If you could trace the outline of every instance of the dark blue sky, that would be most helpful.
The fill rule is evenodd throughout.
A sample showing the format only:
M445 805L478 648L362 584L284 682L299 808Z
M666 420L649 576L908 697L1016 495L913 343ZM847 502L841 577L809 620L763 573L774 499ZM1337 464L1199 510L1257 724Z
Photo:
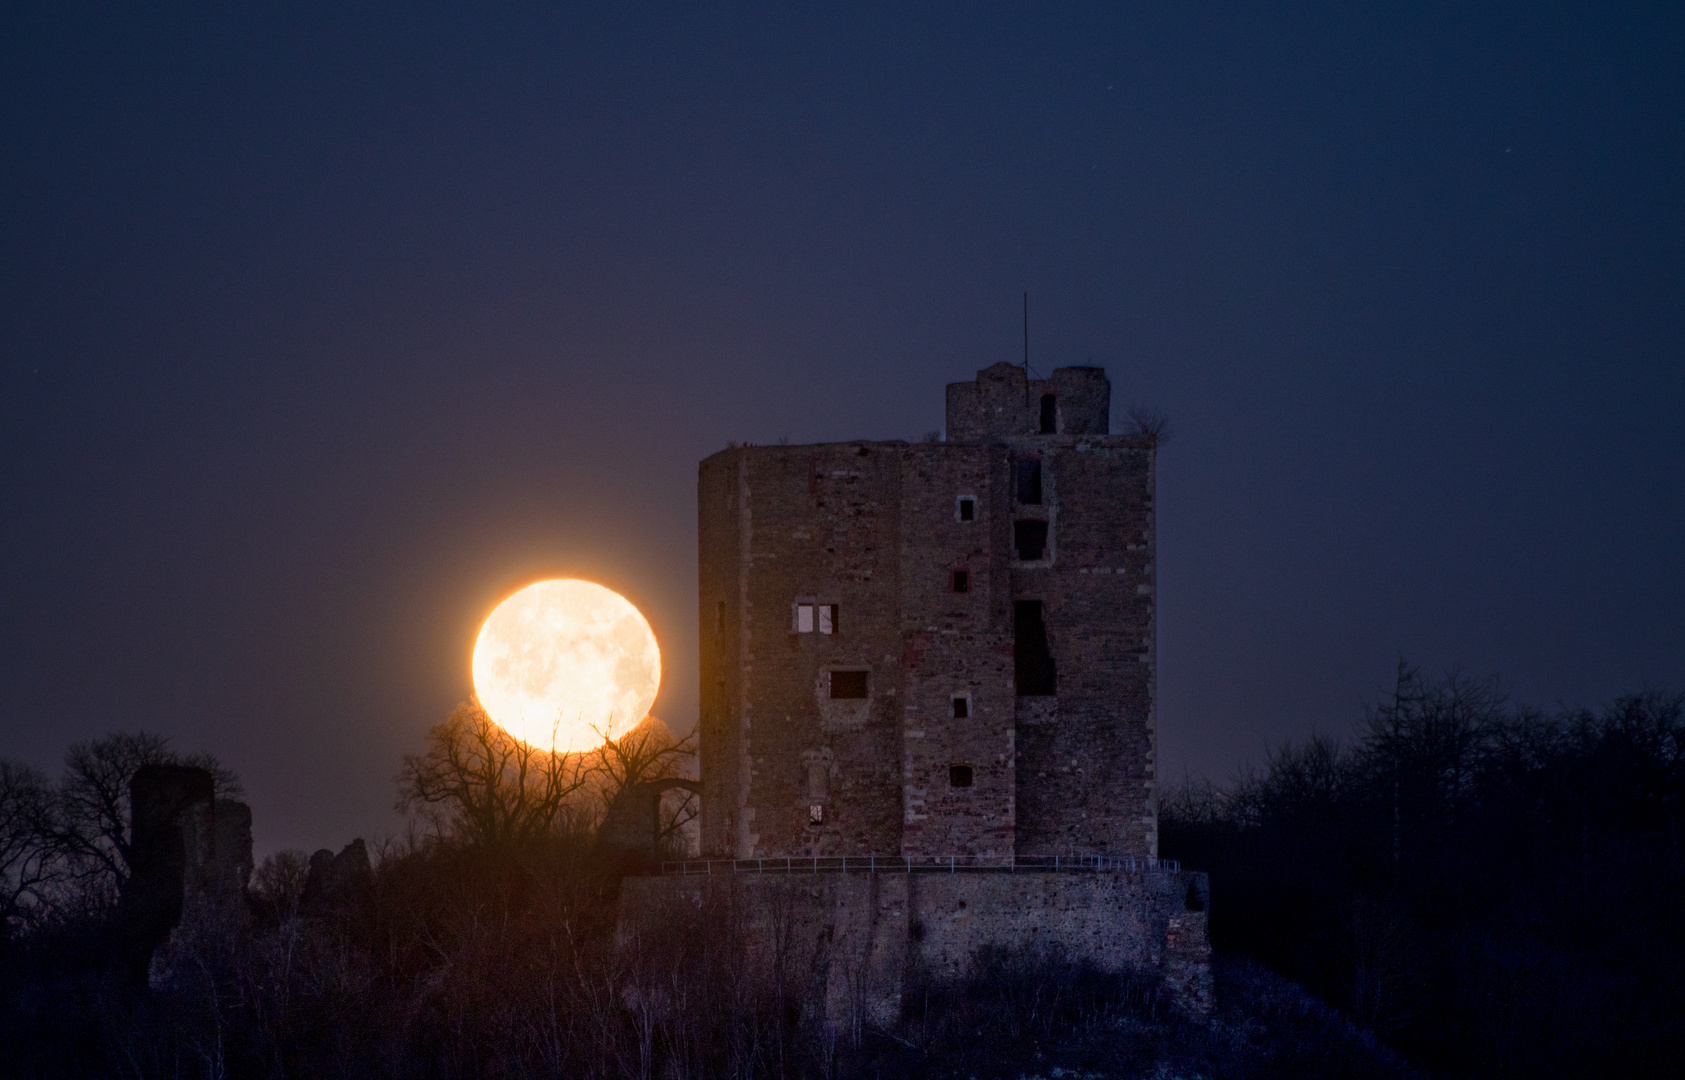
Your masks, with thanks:
M682 728L695 721L695 462L728 443L914 437L941 424L942 385L1020 352L1020 292L1031 293L1033 364L1104 364L1117 399L1162 407L1176 430L1160 461L1160 727L1163 769L1223 775L1283 737L1347 728L1402 658L1496 675L1523 701L1594 704L1643 685L1685 686L1685 18L1678 5L958 5L944 10L642 7L578 17L556 5L85 6L8 4L0 20L0 753L53 767L69 741L142 726L219 755L246 777L261 849L323 846L396 828L391 775L468 688L467 655L478 621L503 592L541 575L588 575L628 594L654 622L668 665L658 712Z

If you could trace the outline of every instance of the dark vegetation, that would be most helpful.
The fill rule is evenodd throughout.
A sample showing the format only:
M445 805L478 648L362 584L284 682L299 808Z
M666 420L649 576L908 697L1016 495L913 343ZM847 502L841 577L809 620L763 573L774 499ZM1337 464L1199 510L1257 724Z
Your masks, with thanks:
M616 941L616 900L628 857L596 843L594 829L616 791L681 771L691 749L650 728L577 758L551 758L511 743L474 708L459 709L401 769L398 792L415 825L409 837L379 845L371 872L335 892L314 885L304 852L276 852L257 868L237 935L175 935L174 977L151 985L112 960L124 950L120 897L128 870L126 780L141 764L183 762L161 739L123 734L73 748L58 781L11 763L0 768L0 897L6 921L0 948L0 1075L23 1077L1017 1077L1022 1076L1391 1077L1411 1075L1394 1049L1435 1075L1654 1074L1679 1049L1680 865L1677 815L1685 718L1680 699L1654 693L1621 700L1600 714L1543 715L1506 704L1489 685L1455 677L1429 684L1408 670L1348 748L1325 739L1281 749L1267 767L1223 787L1187 783L1166 802L1165 853L1212 871L1218 1012L1208 1022L1177 1015L1153 972L1108 976L1053 955L991 954L965 984L914 983L893 1031L828 1024L800 972L769 983L746 972L730 935L701 911L636 940ZM693 807L681 789L665 807L664 830L675 838ZM222 795L238 793L235 777L203 758Z
M1685 788L1685 698L1653 691L1622 698L1598 713L1575 709L1548 714L1508 703L1493 683L1453 674L1435 682L1402 665L1393 694L1372 708L1350 744L1320 736L1276 751L1266 766L1223 786L1189 782L1167 793L1160 815L1163 852L1212 874L1212 942L1217 949L1250 957L1303 985L1433 1073L1454 1076L1676 1075L1685 1053L1685 883L1680 814Z

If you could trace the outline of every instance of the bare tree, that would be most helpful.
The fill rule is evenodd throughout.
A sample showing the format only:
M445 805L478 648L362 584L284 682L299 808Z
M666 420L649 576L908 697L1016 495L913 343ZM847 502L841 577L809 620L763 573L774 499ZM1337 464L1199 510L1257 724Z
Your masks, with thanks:
M146 732L112 734L91 742L72 744L65 758L66 770L57 790L62 819L59 838L68 856L79 865L81 872L116 887L128 878L131 864L130 835L130 784L139 768L152 764L180 764L203 768L211 774L217 798L238 798L243 792L238 777L209 754L182 756L171 749L166 738Z
M1428 683L1414 666L1400 662L1392 700L1370 708L1361 745L1368 769L1383 783L1390 782L1394 789L1395 817L1415 818L1418 823L1432 827L1454 827L1465 813L1482 759L1494 735L1502 730L1508 704L1495 679L1473 679L1453 669L1437 683Z
M445 722L434 726L427 734L428 749L420 755L407 755L397 778L400 791L398 809L428 816L441 831L471 843L494 845L528 840L556 828L572 796L586 785L592 767L584 755L550 753L509 736L476 703L461 703Z
M42 891L62 873L62 863L57 858L55 807L50 786L44 774L24 764L0 759L0 935L43 900Z
M598 751L599 767L605 780L602 793L605 802L610 802L623 789L638 783L683 776L687 762L696 755L695 734L681 740L675 738L663 723L651 717L618 740L611 739L601 729L595 729L604 739Z
M694 732L683 739L676 739L665 725L652 716L618 740L610 739L606 732L597 729L604 741L596 753L601 795L606 809L623 790L634 785L687 777L696 755L696 738ZM658 807L657 841L669 841L699 814L699 802L696 793L680 786L661 795Z

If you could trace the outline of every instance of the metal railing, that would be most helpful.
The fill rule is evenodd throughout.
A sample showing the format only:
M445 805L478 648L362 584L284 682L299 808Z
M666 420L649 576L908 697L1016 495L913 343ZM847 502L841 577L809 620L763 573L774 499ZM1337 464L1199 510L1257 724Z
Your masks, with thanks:
M1032 857L1018 856L989 857L977 856L874 856L793 857L752 859L671 861L661 863L661 874L679 876L754 873L807 874L826 873L926 873L999 872L1120 872L1179 873L1180 861L1123 856L1083 856L1079 855Z

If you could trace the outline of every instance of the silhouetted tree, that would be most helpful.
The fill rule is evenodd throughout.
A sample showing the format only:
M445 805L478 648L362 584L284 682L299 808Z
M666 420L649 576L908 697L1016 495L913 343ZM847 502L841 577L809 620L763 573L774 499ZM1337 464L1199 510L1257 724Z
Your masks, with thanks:
M172 750L166 738L146 732L115 733L90 742L72 744L65 758L65 772L56 790L60 827L58 839L66 856L92 896L111 898L130 874L132 854L130 848L130 784L139 768L152 764L179 764L203 768L211 774L217 798L238 798L243 792L238 777L209 754L181 755Z
M1391 692L1367 710L1353 743L1320 736L1273 751L1266 767L1221 786L1184 780L1160 800L1163 852L1212 874L1212 935L1218 948L1249 954L1311 987L1433 1069L1451 1075L1654 1075L1685 1055L1685 1033L1674 1019L1685 1000L1685 978L1675 960L1685 949L1678 897L1685 889L1685 849L1678 819L1685 796L1685 696L1655 691L1621 697L1597 713L1579 708L1551 716L1509 703L1494 680L1474 680L1454 670L1436 681L1401 663Z
M447 720L429 730L425 752L406 756L397 779L400 791L399 810L422 813L441 834L475 844L496 845L525 841L553 831L563 819L570 797L585 787L594 764L584 755L552 753L513 738L494 722L477 703L460 703Z
M0 937L43 900L43 892L63 873L56 840L58 829L56 809L48 780L40 771L18 762L0 759Z
M651 716L618 740L611 739L602 731L603 743L596 753L595 765L599 773L604 808L611 804L621 791L636 784L690 776L688 765L694 762L696 751L696 734L678 740L661 721ZM657 841L669 841L699 814L699 798L694 792L677 788L664 795L658 809Z

